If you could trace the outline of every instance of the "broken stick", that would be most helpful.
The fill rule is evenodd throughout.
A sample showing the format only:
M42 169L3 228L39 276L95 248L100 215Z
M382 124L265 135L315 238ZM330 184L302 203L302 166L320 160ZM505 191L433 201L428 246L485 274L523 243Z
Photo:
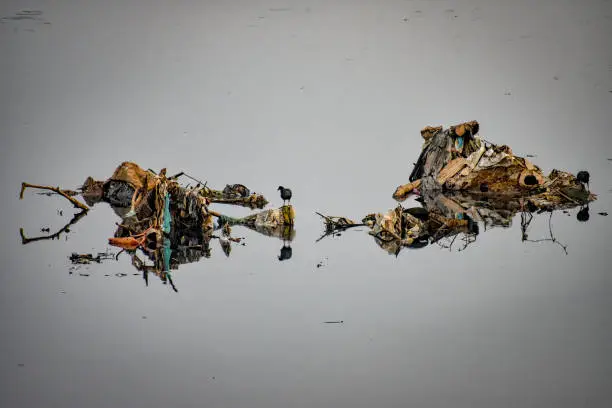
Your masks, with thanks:
M70 195L74 193L73 191L69 190L62 190L58 187L47 186L30 184L22 181L22 185L20 193L20 199L23 199L23 195L26 188L33 188L52 191L62 196L71 202L74 206L88 212L89 207L84 204L80 202Z

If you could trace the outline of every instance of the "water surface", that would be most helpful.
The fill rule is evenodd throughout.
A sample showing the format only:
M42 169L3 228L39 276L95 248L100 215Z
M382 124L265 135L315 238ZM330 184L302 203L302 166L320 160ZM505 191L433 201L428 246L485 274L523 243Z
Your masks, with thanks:
M612 210L612 140L608 134L612 126L612 3L608 1L375 1L77 2L4 1L0 6L1 180L1 267L0 405L4 407L153 407L162 406L201 407L607 407L612 404L611 219L596 212ZM426 125L449 124L478 119L484 139L510 145L517 154L535 154L533 161L544 169L589 170L598 200L591 205L591 220L578 223L575 210L552 215L553 232L568 254L556 242L522 242L519 218L510 227L487 230L463 252L435 246L388 255L362 230L314 243L324 229L315 211L358 219L367 213L385 211L396 206L391 196L396 186L405 183L421 148L419 129ZM108 206L99 205L59 240L21 245L19 227L33 235L43 227L58 228L74 213L63 199L32 194L17 200L21 181L75 188L89 176L103 180L125 159L172 174L183 170L217 187L241 182L279 206L278 185L291 186L297 217L292 259L278 262L282 241L243 230L247 245L234 248L229 259L214 245L211 258L183 266L173 274L179 293L154 279L146 286L126 258L83 267L70 275L70 253L104 251L119 219ZM532 239L549 238L548 215L537 216L529 232ZM246 215L249 210L214 206L232 215Z

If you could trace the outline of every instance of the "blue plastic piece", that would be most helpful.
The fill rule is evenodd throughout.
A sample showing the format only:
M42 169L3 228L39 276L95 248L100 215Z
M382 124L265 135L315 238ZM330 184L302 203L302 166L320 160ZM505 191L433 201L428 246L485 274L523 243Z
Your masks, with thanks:
M456 150L460 150L463 148L464 142L464 138L462 137L457 137L455 141L455 146Z

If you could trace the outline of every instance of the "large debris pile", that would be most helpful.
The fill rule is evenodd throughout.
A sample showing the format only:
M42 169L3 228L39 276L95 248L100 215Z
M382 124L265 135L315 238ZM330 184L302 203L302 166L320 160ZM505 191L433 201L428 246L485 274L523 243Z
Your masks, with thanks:
M574 175L560 170L552 170L548 176L544 176L541 169L528 159L514 155L511 148L505 145L501 146L486 142L478 136L479 126L478 122L472 121L444 129L440 126L424 128L421 132L424 142L422 151L410 175L410 183L398 187L393 195L396 200L403 200L413 193L423 191L465 191L475 193L485 193L498 196L524 196L539 208L554 208L565 205L580 205L596 199Z

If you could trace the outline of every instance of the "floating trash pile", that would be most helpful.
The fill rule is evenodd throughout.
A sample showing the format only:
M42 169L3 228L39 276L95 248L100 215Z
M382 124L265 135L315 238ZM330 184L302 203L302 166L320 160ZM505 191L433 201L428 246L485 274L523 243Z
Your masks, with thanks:
M284 205L279 208L261 211L242 218L229 217L211 209L211 203L223 203L261 209L269 203L263 195L251 192L246 186L239 184L228 185L222 190L213 190L204 183L182 172L168 177L164 168L158 174L152 170L145 170L135 163L125 162L119 165L109 179L101 181L88 177L79 191L65 190L56 187L22 183L20 199L27 188L47 190L66 198L77 208L81 209L68 224L54 234L31 238L27 238L22 228L20 232L23 244L41 240L57 238L88 213L90 207L101 202L109 203L121 220L113 237L109 238L108 243L128 253L135 268L144 273L153 272L164 281L169 281L174 288L170 271L183 264L197 261L211 256L210 241L217 239L225 256L230 256L232 243L242 243L242 238L232 236L232 226L241 225L268 236L278 237L284 241L283 249L294 238L295 211L291 205ZM99 262L98 258L84 254L72 254L70 259L72 263L94 261ZM179 181L183 176L197 182L196 186L184 185ZM85 204L74 197L81 195Z
M486 141L478 136L480 126L475 120L444 129L440 126L428 126L420 131L425 143L409 178L410 183L398 187L392 197L401 202L414 195L422 207L405 208L401 205L384 213L369 214L358 223L345 217L332 217L317 213L324 219L326 231L322 237L333 235L353 227L366 226L379 245L390 253L397 254L404 247L418 248L450 238L452 246L458 235L462 235L462 250L474 241L479 231L479 223L485 227L497 226L508 227L518 212L524 214L522 221L523 239L527 240L526 230L532 219L531 213L566 209L582 207L577 216L579 220L588 219L588 203L597 198L588 189L589 173L581 170L576 176L564 171L554 170L547 176L528 159L514 155L511 148L505 145L500 146ZM556 242L551 232L551 240Z

